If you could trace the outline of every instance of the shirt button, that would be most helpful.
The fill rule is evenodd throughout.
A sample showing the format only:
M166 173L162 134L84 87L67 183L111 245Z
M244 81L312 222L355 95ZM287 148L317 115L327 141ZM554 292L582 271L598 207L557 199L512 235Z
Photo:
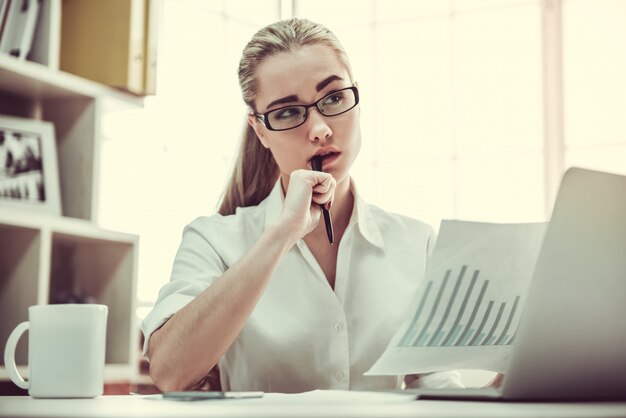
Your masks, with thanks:
M335 378L337 381L341 381L344 377L344 373L340 371L336 371L338 372L335 372Z
M343 324L340 322L335 322L334 326L333 327L336 332L340 332L343 328Z

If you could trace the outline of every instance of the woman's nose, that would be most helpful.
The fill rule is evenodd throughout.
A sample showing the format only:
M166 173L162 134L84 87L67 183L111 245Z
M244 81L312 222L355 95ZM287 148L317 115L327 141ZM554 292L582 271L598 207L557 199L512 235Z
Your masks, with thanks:
M317 142L328 139L332 135L332 131L330 127L327 123L326 118L320 113L318 109L312 108L311 110L310 108L307 122L309 126L309 140L313 142Z

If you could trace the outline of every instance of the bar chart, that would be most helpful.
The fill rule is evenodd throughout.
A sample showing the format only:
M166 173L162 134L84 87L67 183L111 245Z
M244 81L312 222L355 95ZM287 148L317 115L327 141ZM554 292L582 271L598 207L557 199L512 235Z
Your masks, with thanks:
M440 279L426 282L418 301L412 321L397 345L401 347L479 346L506 346L513 342L521 314L520 303L520 295L512 295L510 300L497 300L489 297L490 279L481 277L481 269L470 269L464 264L458 271L447 269Z
M402 307L404 313L402 325L396 331L384 352L367 373L373 375L390 375L427 373L455 369L478 369L506 373L521 321L529 288L547 223L488 223L457 220L446 220L441 223L434 250L429 257L423 274L417 276L412 298Z

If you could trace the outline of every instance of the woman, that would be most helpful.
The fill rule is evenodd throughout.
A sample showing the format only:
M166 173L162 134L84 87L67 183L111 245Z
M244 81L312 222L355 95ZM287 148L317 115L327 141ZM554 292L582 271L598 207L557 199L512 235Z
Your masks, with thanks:
M239 66L239 80L245 102L249 107L248 126L233 174L225 193L218 215L198 218L187 227L174 263L171 281L162 289L154 309L142 324L154 382L163 390L183 390L197 387L214 366L219 365L221 389L296 392L318 389L352 389L369 390L399 388L401 377L363 375L383 351L405 317L425 269L426 260L434 242L432 229L419 221L387 213L362 201L348 173L361 147L359 95L345 52L333 34L322 26L303 19L290 19L262 28L245 47ZM458 385L456 373L441 373L409 379L411 384ZM321 216L321 205L332 213L335 241L331 246ZM322 173L311 170L311 159L318 155L322 160Z

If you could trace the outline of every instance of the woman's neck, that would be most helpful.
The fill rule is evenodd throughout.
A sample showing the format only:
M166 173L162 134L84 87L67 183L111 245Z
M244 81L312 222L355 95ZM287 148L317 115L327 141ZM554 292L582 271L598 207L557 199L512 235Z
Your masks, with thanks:
M353 211L354 199L350 186L350 178L348 177L338 184L335 190L335 194L331 209L331 213L333 220L339 224L347 226Z

